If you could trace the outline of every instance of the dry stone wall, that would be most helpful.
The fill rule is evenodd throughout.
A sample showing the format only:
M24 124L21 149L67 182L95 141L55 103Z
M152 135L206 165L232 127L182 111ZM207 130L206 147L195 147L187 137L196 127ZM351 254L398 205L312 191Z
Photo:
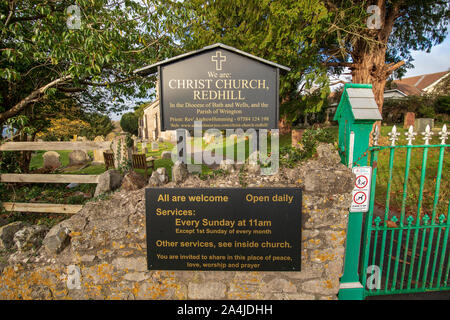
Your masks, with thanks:
M52 228L43 241L42 247L30 254L16 255L0 273L0 299L296 299L336 299L343 266L348 210L351 200L353 173L339 162L339 156L332 145L320 145L316 158L292 168L283 168L274 176L262 176L246 170L239 170L219 177L203 180L192 174L182 183L169 182L163 187L239 187L243 185L250 187L303 187L302 230L302 271L296 272L191 271L148 271L146 261L145 205L144 189L133 191L120 190L101 201L87 203L80 212Z

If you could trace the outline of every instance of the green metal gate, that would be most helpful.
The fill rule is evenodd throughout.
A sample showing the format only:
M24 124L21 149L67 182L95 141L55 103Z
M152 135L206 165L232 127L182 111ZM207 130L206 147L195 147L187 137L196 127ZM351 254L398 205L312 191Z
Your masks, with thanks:
M383 119L374 98L371 84L346 84L333 120L339 121L339 149L342 163L351 168L358 166L372 166L372 175L368 206L354 206L349 211L344 269L340 281L339 300L363 299L368 296L397 294L444 290L450 290L450 230L449 209L450 187L450 157L445 158L446 150L450 145L446 143L448 133L445 124L439 132L432 131L428 125L417 138L420 142L412 144L418 134L411 126L408 130L399 130L394 126L389 134L383 137L378 131L379 127L371 134L375 122ZM353 212L358 208L369 212Z
M430 144L433 134L428 125L423 133L424 144L414 146L412 142L417 134L411 126L405 134L407 145L395 145L400 135L394 126L389 134L390 146L378 146L379 134L375 129L373 136L373 146L368 148L370 166L372 167L372 180L369 209L364 219L359 274L361 283L364 288L363 297L369 296L446 290L450 290L450 241L449 237L450 225L449 213L450 209L448 185L448 162L444 161L445 149L450 146L446 141L448 134L445 124L439 134L440 144ZM384 164L379 163L381 152L389 153ZM393 208L392 197L397 198L397 208ZM444 181L444 189L440 188Z

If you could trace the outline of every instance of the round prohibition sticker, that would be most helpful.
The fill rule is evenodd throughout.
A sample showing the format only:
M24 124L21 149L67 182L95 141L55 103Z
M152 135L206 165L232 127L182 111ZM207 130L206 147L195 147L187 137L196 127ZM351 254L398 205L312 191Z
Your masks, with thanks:
M363 192L359 192L355 193L355 194L353 198L354 203L358 204L362 204L366 201L367 197L367 195Z
M356 187L362 189L360 188L365 188L368 184L368 178L366 176L362 175L361 175L357 177L355 181L355 185Z

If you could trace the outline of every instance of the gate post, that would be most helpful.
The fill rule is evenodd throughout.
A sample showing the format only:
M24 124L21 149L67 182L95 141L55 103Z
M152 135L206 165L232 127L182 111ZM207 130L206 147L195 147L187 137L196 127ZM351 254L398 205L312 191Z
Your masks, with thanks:
M334 120L339 122L339 151L341 155L341 162L351 168L356 165L367 165L367 152L369 145L369 138L375 121L381 120L381 116L374 98L371 84L346 84L339 105L335 114ZM340 288L338 296L339 300L362 300L364 297L364 286L360 283L359 267L361 240L364 212L349 212L347 232L346 249L344 261L344 270L343 275L340 280Z

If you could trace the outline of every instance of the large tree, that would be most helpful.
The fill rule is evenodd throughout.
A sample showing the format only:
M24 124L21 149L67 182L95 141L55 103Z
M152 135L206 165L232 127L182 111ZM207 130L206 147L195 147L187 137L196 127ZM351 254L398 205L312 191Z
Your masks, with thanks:
M117 0L0 0L0 125L10 118L20 114L35 104L51 100L59 93L71 95L85 105L90 106L92 111L117 111L124 107L123 97L145 97L153 83L133 76L132 70L163 58L171 53L173 39L170 35L171 12L167 10L166 1L150 0L145 1Z
M383 95L387 78L395 72L400 76L405 72L405 67L411 67L412 58L411 51L416 50L430 51L433 46L442 42L446 38L450 14L448 1L430 0L392 0L388 1L380 0L361 1L351 0L332 0L324 2L329 12L328 30L320 42L320 52L326 65L332 68L332 72L339 72L346 68L350 68L353 83L372 84L375 99L381 112L383 104Z

